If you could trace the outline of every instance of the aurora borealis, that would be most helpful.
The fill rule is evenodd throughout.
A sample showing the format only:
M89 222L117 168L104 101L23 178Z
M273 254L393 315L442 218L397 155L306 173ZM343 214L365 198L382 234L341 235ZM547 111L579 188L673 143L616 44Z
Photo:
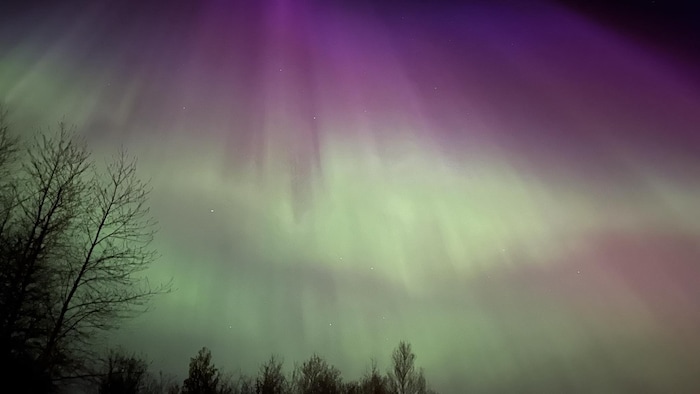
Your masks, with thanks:
M431 385L440 392L689 392L700 387L700 67L700 60L673 46L639 36L558 2L437 2L427 5L411 2L280 0L213 0L173 2L66 1L60 5L17 5L0 15L0 99L7 103L15 129L32 130L65 119L77 125L98 157L124 145L139 158L139 170L153 185L152 211L160 224L156 244L162 256L150 274L153 280L174 279L176 291L155 301L154 310L127 325L112 341L144 351L159 369L183 376L189 359L201 346L211 347L215 362L225 370L252 373L273 353L283 356L288 367L317 351L353 379L376 357L383 371L398 340L410 340Z

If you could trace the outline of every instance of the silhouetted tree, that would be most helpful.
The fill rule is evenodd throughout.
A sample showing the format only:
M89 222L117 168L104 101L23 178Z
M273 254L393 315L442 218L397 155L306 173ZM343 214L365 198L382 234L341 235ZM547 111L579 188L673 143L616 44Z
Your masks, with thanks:
M212 362L211 352L208 348L204 347L198 352L197 356L192 358L189 365L189 372L188 377L183 381L182 394L219 394L219 388L220 375L218 370Z
M178 384L173 384L175 385L168 386L166 393L169 394L181 394L182 392L182 391Z
M301 366L294 374L293 383L295 393L302 394L315 394L317 393L330 394L342 393L343 387L340 371L333 366L327 364L327 362L315 353L311 358L304 362Z
M276 359L274 355L265 363L261 367L256 382L256 394L281 394L287 392L287 385L286 378L282 371L283 361Z
M90 349L97 334L117 327L121 320L142 312L152 296L167 291L169 286L151 287L140 275L153 261L156 255L150 246L154 231L147 204L149 190L146 184L137 178L135 161L122 152L100 172L91 160L85 144L75 137L74 131L61 123L58 133L41 135L26 149L26 157L16 159L19 164L12 165L12 140L5 138L7 131L0 126L0 167L15 167L11 179L0 182L0 291L0 350L5 361L22 358L35 370L54 378L65 378L82 369L84 362L94 356Z
M240 375L237 384L237 394L256 394L256 381L253 377L246 375Z
M396 349L392 352L392 367L388 374L388 381L391 392L397 394L424 394L426 391L426 385L422 370L416 371L415 364L416 357L411 348L409 343L401 341Z
M149 382L148 367L148 363L144 359L133 354L128 354L122 349L111 349L108 353L100 380L98 393L103 394L138 394L145 393Z
M49 338L56 327L53 313L61 295L59 284L63 273L62 264L74 257L75 250L70 248L75 223L82 213L81 196L87 191L87 184L84 179L89 168L88 155L84 148L69 138L69 131L62 124L59 135L53 138L46 137L38 138L27 150L27 157L11 181L11 188L2 190L12 194L2 199L11 202L5 209L2 237L2 306L0 310L0 338L3 354L11 359L19 356L28 364L26 370L33 370L49 376L55 360L66 366L77 360L67 357L66 346L59 348L57 336L52 342L53 358L44 357L49 347Z
M226 373L228 374L223 374L219 373L219 385L218 394L237 394L238 390L237 383L232 374Z
M51 309L52 325L42 356L51 363L56 351L62 351L65 345L88 344L95 333L116 328L122 320L144 311L147 303L153 295L167 291L167 287L152 287L139 276L154 260L157 254L150 247L154 232L154 224L147 205L149 190L145 184L136 177L136 162L123 152L107 165L106 178L95 172L83 195L78 196L80 203L75 220L76 227L70 230L71 241L61 259L63 263L57 273L59 297Z
M360 392L363 394L388 394L389 392L388 384L387 380L380 372L377 366L376 360L372 359L371 362L370 370L368 370L362 378L359 385L360 387Z
M12 170L16 163L17 155L19 148L19 142L18 138L10 134L8 120L7 111L0 102L0 187L2 191L0 194L3 197L8 197L7 193L12 186ZM7 217L8 208L12 205L12 200L0 200L0 229L1 234Z
M153 376L149 374L149 378L147 382L146 387L144 391L145 394L180 394L180 387L176 382L174 376L168 374L164 374L161 370L157 377Z
M361 394L362 392L361 387L359 382L355 381L351 381L349 382L345 382L343 385L343 393L348 394Z
M0 102L0 256L3 256L0 260L0 311L4 312L9 308L10 298L12 295L10 283L12 270L10 253L14 252L13 248L14 244L11 236L6 233L11 218L13 209L17 204L16 180L14 178L13 174L17 166L18 139L10 135L7 120L7 112ZM0 317L0 324L4 327L5 312Z
M4 377L3 384L7 387L15 387L15 392L37 393L49 391L52 387L50 376L46 372L36 361L38 347L36 343L32 343L32 339L36 337L37 326L42 317L42 311L35 307L31 308L20 301L22 297L32 301L40 301L46 290L38 286L21 286L20 282L29 270L21 269L23 246L19 234L16 230L16 209L20 203L18 190L19 148L19 140L10 134L8 123L7 112L0 103L0 369ZM41 285L50 285L49 280L45 275Z

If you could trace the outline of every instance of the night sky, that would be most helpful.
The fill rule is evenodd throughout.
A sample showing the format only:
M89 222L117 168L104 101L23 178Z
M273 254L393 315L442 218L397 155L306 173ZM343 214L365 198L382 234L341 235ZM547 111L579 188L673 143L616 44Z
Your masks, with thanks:
M688 392L700 390L700 53L697 44L700 14L678 2L642 1L606 6L604 2L430 1L213 0L209 1L74 1L4 3L0 8L0 98L8 105L14 130L25 133L65 120L76 124L98 159L124 146L138 156L141 176L152 181L152 212L160 224L156 244L162 256L149 273L152 282L174 278L176 291L154 301L153 311L131 322L109 341L143 351L159 369L184 377L189 360L203 346L211 347L215 362L225 371L252 373L273 353L283 356L287 368L316 352L341 369L348 380L361 376L374 356L385 371L391 351L402 339L411 342L430 384L439 391Z

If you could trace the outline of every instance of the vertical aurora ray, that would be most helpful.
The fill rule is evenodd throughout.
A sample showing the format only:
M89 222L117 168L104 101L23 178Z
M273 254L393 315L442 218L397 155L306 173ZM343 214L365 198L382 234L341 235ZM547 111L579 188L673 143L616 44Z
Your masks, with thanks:
M292 363L317 350L352 378L362 373L371 355L385 366L391 349L402 338L410 339L435 388L448 392L462 386L485 392L517 386L543 391L584 387L596 392L634 390L681 391L696 381L700 325L699 303L700 171L700 95L688 64L553 3L519 8L479 5L404 9L328 2L276 0L265 2L212 1L164 6L153 0L134 7L111 1L92 7L62 6L51 12L25 10L0 28L0 96L7 101L18 126L42 126L65 116L81 126L99 156L124 143L138 156L144 176L153 178L153 209L162 225L158 241L163 257L153 277L175 277L179 291L157 302L156 310L126 328L119 341L142 347L161 367L183 374L188 358L202 345L210 346L221 367L252 372L273 351ZM61 24L69 16L76 24Z

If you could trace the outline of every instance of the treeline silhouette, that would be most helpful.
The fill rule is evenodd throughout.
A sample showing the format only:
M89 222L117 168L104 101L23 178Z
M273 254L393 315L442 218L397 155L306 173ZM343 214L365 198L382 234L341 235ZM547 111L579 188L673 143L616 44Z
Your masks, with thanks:
M170 292L171 282L152 286L142 274L156 259L157 253L151 246L155 231L148 204L149 185L136 176L136 160L123 150L101 166L93 160L85 142L76 134L75 129L59 123L57 130L38 131L30 141L24 141L11 133L6 110L0 103L0 376L6 392L27 393L72 392L77 390L102 393L192 393L210 394L239 393L373 393L422 394L428 391L422 369L416 369L410 344L402 341L392 355L392 366L386 374L380 373L374 361L364 377L357 382L344 382L339 371L317 354L295 367L289 376L284 374L282 360L272 357L261 367L257 376L240 376L236 379L222 374L212 362L210 350L204 348L190 361L188 377L179 384L161 374L156 377L150 373L145 359L121 350L111 350L105 355L96 350L101 339L124 321L146 311L151 297Z
M391 354L391 364L389 369L384 375L378 368L375 360L372 360L370 366L362 377L355 381L344 381L339 370L317 354L313 354L310 358L295 366L289 374L285 374L282 360L273 355L261 365L256 376L242 374L238 376L223 373L212 361L211 351L204 346L190 361L188 375L180 384L173 378L162 374L154 375L148 371L148 362L141 356L118 349L110 350L104 362L96 384L99 394L427 394L434 393L427 385L423 370L415 365L416 357L409 342L401 341Z

